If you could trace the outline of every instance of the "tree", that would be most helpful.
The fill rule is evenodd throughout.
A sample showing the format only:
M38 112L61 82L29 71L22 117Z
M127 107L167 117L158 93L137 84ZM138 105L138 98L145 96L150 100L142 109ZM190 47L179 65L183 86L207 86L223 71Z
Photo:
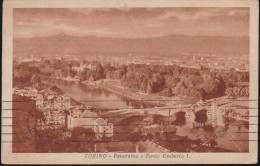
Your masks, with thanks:
M147 86L146 93L151 94L154 92L154 87L153 82L149 82Z
M156 132L155 135L156 139L159 140L160 140L160 132Z
M170 97L173 95L172 90L172 88L168 88L167 91L167 95L165 96Z
M172 123L175 125L181 127L181 126L186 124L186 116L185 118L186 113L181 111L176 113L175 112L176 120Z
M148 133L147 136L147 140L152 140L153 139L153 135L150 133Z
M165 80L165 86L168 87L175 87L176 85L176 84L174 76L167 76Z
M146 92L147 88L147 80L144 78L143 78L141 83L140 86L140 90Z
M80 72L79 72L78 76L81 82L82 81L86 80L86 75L84 71Z
M202 109L198 111L195 113L195 122L199 123L200 126L201 124L204 125L205 121L206 123L208 119L207 114L207 110L206 109Z
M38 83L42 81L41 80L39 76L35 74L33 74L30 80L30 82L34 83Z
M229 99L230 97L233 98L234 97L233 90L232 88L227 88L225 92L225 93L228 97Z
M249 89L247 88L245 88L245 97L249 97Z
M235 88L234 86L233 91L234 96L239 97L240 95L240 88L236 87Z
M246 97L246 89L245 88L241 88L239 96L244 97Z

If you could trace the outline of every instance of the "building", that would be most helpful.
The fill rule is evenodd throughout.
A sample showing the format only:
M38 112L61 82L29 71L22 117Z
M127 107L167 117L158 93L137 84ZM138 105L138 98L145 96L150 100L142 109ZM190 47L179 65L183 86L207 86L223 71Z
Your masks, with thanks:
M54 103L54 108L59 110L62 109L69 109L71 105L70 97L64 95L60 95L60 96L55 97L53 101Z
M38 94L36 98L35 97L36 103L36 105L38 109L43 110L49 109L58 110L69 110L71 106L71 103L70 98L64 95L55 96L54 94L47 94L47 96L42 94Z
M39 107L44 105L45 99L44 101L44 96L42 94L38 94L36 98L35 97L36 103L36 107L39 108Z
M91 111L87 110L84 110L82 111L77 108L72 111L72 112L68 117L67 126L70 130L77 127L90 128L93 130L97 139L103 138L104 136L107 137L112 137L113 135L113 125L112 123L108 123L104 118L100 117L95 113Z
M22 89L17 88L13 89L13 93L18 95L23 96L30 97L31 99L35 99L36 95L37 97L38 91L38 90L34 88L30 87L24 87L26 88Z
M37 129L39 130L52 129L56 129L66 127L66 116L64 112L52 111L44 111L43 114L45 116L41 117L38 117L37 120Z
M103 118L97 118L94 122L94 127L93 129L96 134L97 139L99 139L105 136L106 137L112 137L113 135L113 125L112 123L108 123L107 120L106 120Z

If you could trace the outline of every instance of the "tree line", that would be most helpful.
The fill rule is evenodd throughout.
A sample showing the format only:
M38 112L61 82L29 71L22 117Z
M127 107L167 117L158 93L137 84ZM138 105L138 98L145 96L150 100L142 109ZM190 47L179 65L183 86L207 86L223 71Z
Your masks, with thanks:
M102 79L120 79L122 86L128 87L132 91L137 92L141 92L149 94L156 94L169 97L181 95L182 96L189 96L198 98L207 99L222 96L226 94L230 96L248 96L248 89L239 87L237 83L244 82L249 82L249 72L240 72L233 69L227 70L218 70L205 68L203 69L186 68L175 65L170 66L150 64L136 64L112 66L111 64L102 64L98 62L92 62L91 68L85 68L81 71L72 70L71 66L56 66L55 71L60 70L63 76L68 75L79 78L82 81L89 80L94 81ZM14 66L14 80L24 81L29 80L33 73L41 73L37 67L32 67L28 65ZM54 71L50 72L46 74L54 74Z

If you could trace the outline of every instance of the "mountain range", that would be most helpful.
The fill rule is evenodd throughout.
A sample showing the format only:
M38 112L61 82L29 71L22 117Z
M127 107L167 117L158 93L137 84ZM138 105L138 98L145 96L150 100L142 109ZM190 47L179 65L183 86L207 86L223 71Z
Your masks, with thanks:
M43 37L23 38L13 38L13 49L14 55L26 55L37 54L35 55L75 54L84 56L90 54L106 54L113 55L128 54L130 53L135 54L158 55L167 55L169 56L183 53L188 54L200 53L219 54L223 55L230 54L249 54L249 36L234 36L230 37L224 36L197 36L175 35L169 35L160 37L148 38L114 38L90 36L73 36L62 33L56 35Z

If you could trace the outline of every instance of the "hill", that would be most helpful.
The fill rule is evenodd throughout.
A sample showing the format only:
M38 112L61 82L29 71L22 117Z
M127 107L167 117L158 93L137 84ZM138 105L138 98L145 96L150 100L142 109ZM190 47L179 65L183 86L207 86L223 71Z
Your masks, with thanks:
M14 51L14 55L29 55L33 54L38 55L43 55L66 54L64 53L81 55L94 54L121 55L131 53L135 54L158 55L166 55L170 56L182 53L190 54L197 53L226 54L249 54L249 37L244 36L238 37L210 36L196 36L174 35L170 35L161 37L151 38L110 38L90 36L71 36L63 33L57 35L45 37L23 38L14 38L13 43Z

